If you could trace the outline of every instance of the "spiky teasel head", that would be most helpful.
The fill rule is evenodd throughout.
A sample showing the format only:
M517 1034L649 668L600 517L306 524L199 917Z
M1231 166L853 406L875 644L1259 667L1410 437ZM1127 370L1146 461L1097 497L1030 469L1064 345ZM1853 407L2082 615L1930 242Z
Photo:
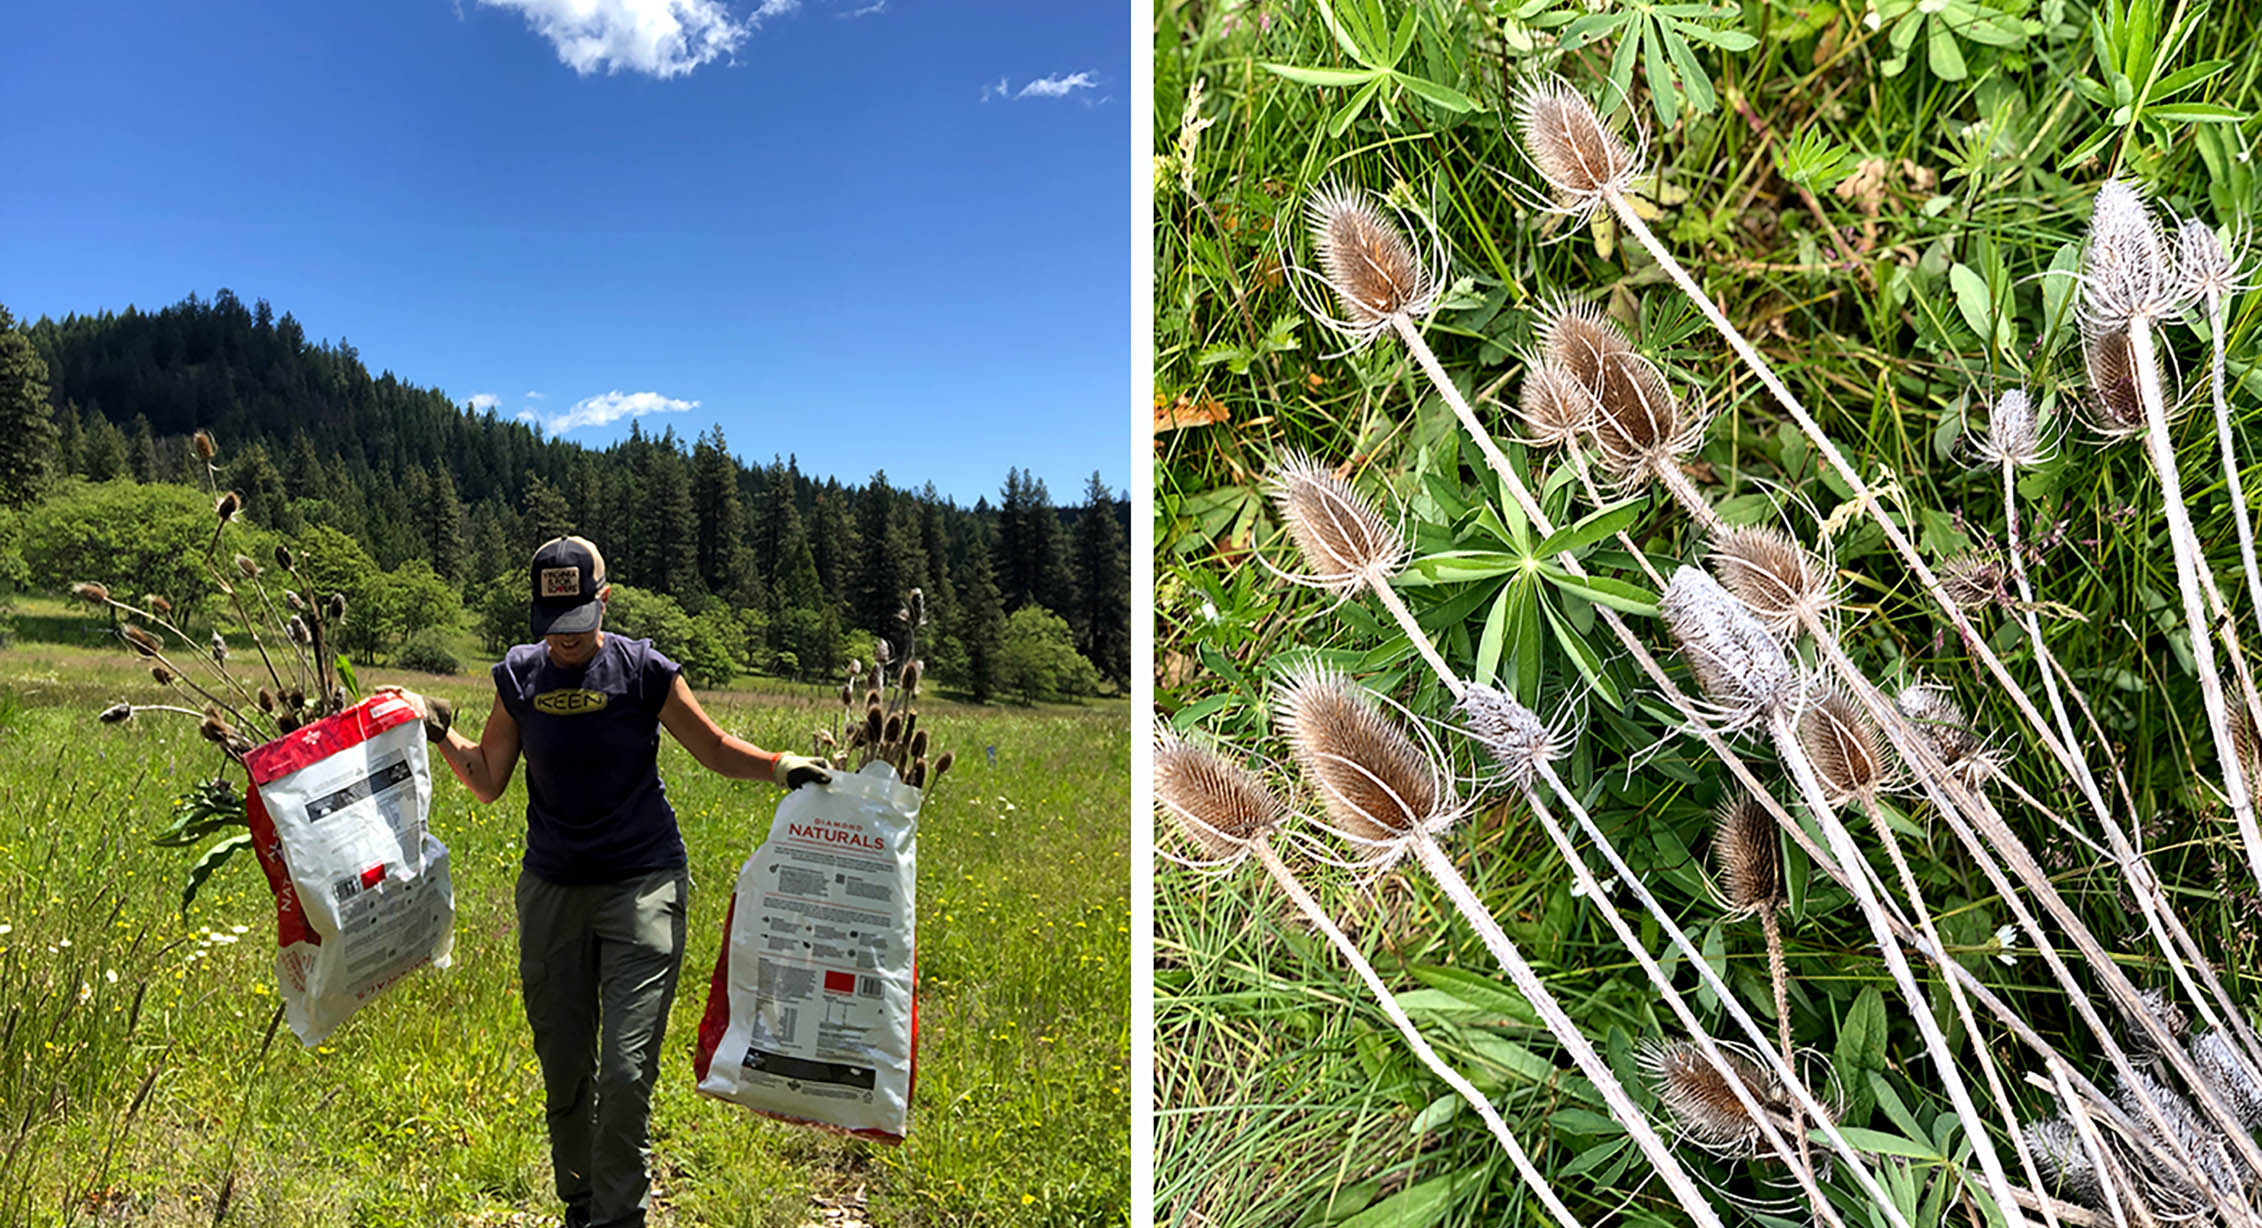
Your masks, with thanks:
M1757 916L1782 910L1788 903L1776 823L1749 794L1738 793L1724 800L1717 810L1712 856L1732 916Z
M2008 562L2000 552L1986 548L1973 548L1950 556L1940 565L1938 576L1942 592L1959 609L1967 613L1979 613L1991 607L2009 609L2016 603L2011 588L2014 578Z
M288 546L279 542L275 546L273 554L277 567L287 572L293 569L294 557Z
M1570 445L1593 426L1599 409L1592 394L1568 366L1551 358L1533 358L1520 390L1516 413L1524 428L1522 438L1531 446L1552 448Z
M1750 612L1705 571L1685 565L1677 569L1659 603L1659 611L1721 727L1731 731L1748 728L1796 708L1801 685L1783 649Z
M1638 146L1629 146L1596 112L1590 103L1566 81L1552 76L1529 82L1519 90L1514 105L1524 153L1550 188L1557 211L1579 220L1605 206L1606 198L1629 187L1640 171L1641 157Z
M881 740L884 744L892 746L901 742L903 735L903 719L900 713L888 715L885 719Z
M95 605L108 605L112 599L106 586L95 582L81 582L73 585L70 590L73 597Z
M2204 300L2221 301L2248 289L2243 274L2242 263L2243 251L2237 237L2228 245L2219 240L2214 228L2196 218L2182 221L2175 234L2177 273L2182 276L2190 293Z
M1776 1074L1743 1045L1716 1041L1725 1069L1712 1063L1694 1041L1652 1038L1638 1046L1634 1056L1680 1139L1723 1159L1755 1157L1766 1147L1760 1123L1736 1093L1738 1084L1774 1125L1784 1125L1793 1100Z
M2138 388L2134 358L2126 328L2103 331L2083 338L2084 364L2090 388L2088 396L2078 403L2083 422L2104 442L2118 442L2141 434L2147 427L2146 417Z
M173 612L173 606L166 598L154 593L145 593L142 598L142 602L147 609L163 617L169 617Z
M2128 182L2111 179L2098 189L2082 259L2078 316L2086 336L2121 330L2136 320L2154 321L2180 312L2189 288L2174 264L2174 251L2146 203Z
M1903 686L1895 697L1895 707L1914 733L1955 777L1974 787L2000 768L1999 752L1972 728L1965 714L1946 687L1936 682L1916 681Z
M215 512L218 522L224 525L233 519L243 510L244 498L239 492L229 491L218 495L215 506Z
M1853 803L1867 808L1900 784L1898 766L1887 743L1860 703L1842 687L1834 683L1817 687L1801 710L1796 729L1800 746L1823 785L1826 797L1833 804Z
M863 730L865 744L876 745L882 740L886 718L880 706L875 702L867 707Z
M1235 863L1282 824L1287 814L1285 805L1246 768L1165 729L1155 736L1152 766L1155 804L1208 862L1219 864ZM935 766L932 776L938 780L952 760L947 754Z
M1354 348L1365 346L1399 319L1423 319L1438 305L1449 256L1442 236L1433 223L1424 221L1429 246L1423 251L1409 238L1410 220L1402 209L1393 217L1379 195L1332 178L1315 187L1305 198L1305 222L1318 272L1301 266L1284 252L1281 261L1301 305L1320 324L1344 336ZM1308 283L1317 280L1326 293Z
M135 713L132 704L125 702L119 702L103 709L98 715L98 721L105 724L119 724L129 721Z
M1594 379L1586 384L1597 408L1591 427L1602 467L1613 480L1629 486L1647 480L1656 467L1673 464L1700 445L1706 425L1702 415L1690 412L1675 395L1657 365L1630 349L1601 354Z
M2041 1177L2062 1198L2087 1208L2102 1209L2103 1190L2096 1167L2073 1122L2062 1115L2027 1124L2021 1132Z
M150 673L154 682L161 686L172 685L178 678L169 667L162 664L155 664L150 667Z
M1270 481L1273 498L1283 522L1305 561L1308 573L1279 573L1290 580L1347 597L1370 585L1384 584L1405 562L1411 552L1404 538L1354 486L1308 455L1291 451L1274 463Z
M2024 389L2008 389L1998 397L1990 413L1986 431L1971 444L1972 451L1982 462L1994 466L2027 467L2046 459L2054 448L2054 442L2046 433L2038 410Z
M192 449L197 459L208 462L216 457L217 448L213 437L207 430L199 429L192 434Z
M234 564L240 576L246 579L256 578L260 573L260 569L257 563L247 555L239 553L234 556Z
M875 639L874 648L874 657L880 676L879 681L885 683L885 669L892 661L894 653L891 644L884 638Z
M1366 852L1365 864L1388 865L1405 852L1413 840L1442 831L1463 813L1437 747L1416 738L1384 714L1372 696L1345 676L1325 667L1307 666L1290 673L1274 690L1275 725L1291 746L1309 784L1319 794L1333 829Z
M2187 1012L2162 989L2154 987L2140 990L2137 997L2141 1011L2159 1024L2170 1037L2180 1043L2189 1034L2190 1018ZM2162 1054L2146 1029L2132 1021L2127 1051L2141 1060L2158 1060Z
M2243 1170L2233 1158L2228 1141L2180 1095L2142 1067L2135 1067L2132 1077L2118 1077L2113 1092L2114 1102L2149 1134L2158 1129L2142 1101L2149 1100L2158 1110L2177 1142L2193 1157L2210 1184L2235 1196L2245 1188ZM2139 1166L2138 1175L2145 1199L2159 1211L2161 1204L2196 1203L2202 1196L2187 1174L2146 1164Z
M1833 612L1837 597L1831 567L1780 529L1765 524L1729 527L1713 537L1709 558L1712 572L1723 588L1739 600L1767 630L1789 641L1811 622L1819 626Z
M955 751L945 751L934 761L928 781L930 786L938 781L955 764Z
M1556 760L1568 751L1566 730L1550 726L1513 697L1486 684L1469 684L1458 706L1465 716L1463 732L1504 768L1507 781L1520 787L1534 780L1539 765Z
M1613 356L1633 354L1632 344L1618 324L1607 316L1597 304L1563 295L1535 309L1533 325L1542 360L1561 364L1592 394L1601 387L1605 361Z
M2249 1131L2262 1130L2262 1083L2253 1071L2241 1062L2234 1041L2219 1029L2212 1029L2193 1038L2188 1047L2190 1055L2202 1078Z
M225 665L229 656L229 650L225 640L219 632L214 631L211 636L209 644L209 650L214 662Z
M137 654L144 657L155 657L161 652L162 645L158 638L137 625L128 623L121 626L119 630L120 635Z
M915 659L905 663L899 674L899 686L901 695L906 698L916 697L923 674L923 663Z

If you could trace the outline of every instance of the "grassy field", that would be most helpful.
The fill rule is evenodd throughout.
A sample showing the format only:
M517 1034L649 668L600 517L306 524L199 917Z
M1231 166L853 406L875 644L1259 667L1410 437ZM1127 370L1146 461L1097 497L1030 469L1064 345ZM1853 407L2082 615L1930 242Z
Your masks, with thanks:
M2104 446L2079 422L2091 398L2067 270L2075 267L2097 188L2129 178L2160 209L2228 230L2252 220L2262 197L2249 162L2262 68L2246 54L2262 20L2253 6L2041 2L1651 4L1164 0L1154 13L1157 706L1176 727L1265 768L1302 828L1338 857L1342 844L1303 825L1322 801L1292 766L1269 689L1292 666L1317 660L1433 719L1450 721L1453 702L1372 595L1348 601L1280 581L1259 564L1314 571L1282 531L1264 476L1290 450L1308 450L1383 508L1418 560L1397 584L1424 634L1461 678L1490 679L1544 713L1569 711L1571 788L1740 997L1770 1027L1775 1014L1757 922L1728 918L1707 863L1715 804L1739 791L1573 586L1563 584L1408 349L1389 333L1362 349L1319 327L1293 296L1284 259L1318 267L1302 209L1330 179L1382 193L1419 237L1430 223L1448 247L1440 307L1418 325L1451 378L1561 525L1597 511L1563 452L1511 443L1545 305L1567 296L1604 309L1663 374L1685 406L1710 417L1680 472L1731 523L1780 523L1809 545L1827 539L1847 652L1873 679L1941 679L2002 752L2009 780L2102 839L1997 684L1854 506L1848 488L1685 298L1662 266L1608 219L1586 225L1542 212L1545 187L1519 147L1513 92L1556 73L1647 139L1635 192L1666 247L1776 368L1935 566L1970 549L2006 546L2001 478L1970 447L1993 396L2024 387L2061 437L2042 462L2017 475L2034 610L2069 680L2095 709L2080 745L2180 914L2250 1012L2262 903L2240 850L2203 716L2158 484L2138 442ZM1543 1221L1473 1114L1415 1062L1365 989L1262 875L1157 870L1157 1223L1246 1225L1519 1224ZM1498 1104L1553 1185L1588 1223L1686 1223L1469 928L1411 868L1372 881L1285 852L1446 1058ZM1798 1043L1832 1058L1854 1101L1844 1121L1886 1138L1879 1161L1918 1228L1988 1219L1974 1197L1970 1142L1847 894L1792 862L1789 1014ZM1481 804L1445 838L1484 904L1663 1129L1670 1126L1633 1063L1642 1039L1683 1034L1511 789L1469 785ZM2070 1065L2109 1083L2099 1046L2010 919L2000 894L1920 797L1886 801L1951 955L2066 1054ZM2162 324L2185 415L2171 427L2185 504L2250 648L2258 625L2240 579L2230 499L2207 405L2208 326L2195 312ZM1996 798L2053 883L2138 985L2170 985L2122 876L2032 806ZM1613 539L1581 545L1591 571L1655 596L1634 552L1664 574L1703 563L1705 533L1651 483L1619 508L1631 548ZM2003 1064L2016 1121L2056 1111L2056 1097L2017 1082L2039 1068L2003 1028L1959 1022L1934 975L1922 978L1967 1080L1983 1047ZM2250 503L2262 297L2232 300L2228 367ZM2013 598L1977 608L1973 618L2029 695L2043 675ZM1648 945L1711 1029L1723 1012L1627 898ZM1751 1169L1684 1153L1739 1223ZM1690 688L1653 609L1629 616L1635 634ZM1848 1223L1879 1222L1842 1167L1828 1184ZM1790 806L1791 790L1763 738L1737 747ZM1465 781L1491 769L1460 737L1441 733ZM1991 1108L1988 1132L2009 1163L2009 1127ZM1758 1223L1813 1222L1804 1204Z
M149 846L175 792L215 767L186 721L98 726L93 713L115 699L153 700L156 687L121 651L23 638L0 655L0 1224L212 1224L224 1189L228 1225L528 1225L554 1222L539 1082L517 993L511 890L523 844L523 786L486 808L451 779L439 783L430 825L451 850L458 914L453 968L413 975L308 1052L283 1027L261 1057L275 1006L271 898L248 858L225 866L183 922L175 908L191 852ZM893 1150L773 1124L695 1093L690 1054L736 870L767 825L776 790L713 777L666 740L661 765L690 850L695 883L690 938L655 1109L658 1224L798 1226L839 1208L879 1225L1121 1224L1127 1212L1128 885L1126 712L1120 703L1029 710L922 704L929 728L959 759L922 816L919 907L921 1050L910 1140ZM831 712L808 688L797 694L706 693L701 700L725 727L766 746L807 746L808 730ZM473 731L492 700L484 675L443 678L375 671L362 683L395 682L455 699ZM62 613L33 601L26 622L46 638L77 639Z

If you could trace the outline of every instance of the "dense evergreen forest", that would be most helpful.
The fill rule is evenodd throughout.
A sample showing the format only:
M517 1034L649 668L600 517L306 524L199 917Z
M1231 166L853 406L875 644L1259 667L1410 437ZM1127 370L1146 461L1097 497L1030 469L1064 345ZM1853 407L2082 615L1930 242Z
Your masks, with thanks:
M738 669L822 679L875 633L894 634L904 592L923 588L931 618L921 637L937 676L976 695L1070 690L1129 679L1127 508L1094 472L1077 505L1056 508L1042 480L1009 468L998 498L962 508L933 489L898 486L883 469L856 485L801 472L791 456L749 466L733 455L719 425L690 440L633 426L629 438L601 450L546 437L529 425L453 404L443 392L367 370L350 342L313 342L292 316L222 291L147 313L136 309L20 324L0 307L0 505L13 520L16 582L43 591L86 577L38 575L30 566L42 506L50 522L102 492L155 483L203 488L205 468L192 452L191 434L203 428L220 441L220 486L242 492L251 525L280 539L313 543L458 602L477 616L491 648L523 631L524 563L536 543L569 531L600 543L635 631L665 626L694 652L722 653L701 672L726 678ZM1053 648L1046 686L1004 676L1027 665L1033 639ZM431 617L408 611L369 650L401 649Z

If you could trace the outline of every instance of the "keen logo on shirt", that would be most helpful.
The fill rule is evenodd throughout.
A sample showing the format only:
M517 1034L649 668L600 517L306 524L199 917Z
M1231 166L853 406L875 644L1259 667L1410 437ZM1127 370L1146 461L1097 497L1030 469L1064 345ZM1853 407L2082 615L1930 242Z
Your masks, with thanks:
M607 706L608 696L603 692L581 689L560 689L537 694L532 699L533 706L540 712L556 715L573 715L599 711Z

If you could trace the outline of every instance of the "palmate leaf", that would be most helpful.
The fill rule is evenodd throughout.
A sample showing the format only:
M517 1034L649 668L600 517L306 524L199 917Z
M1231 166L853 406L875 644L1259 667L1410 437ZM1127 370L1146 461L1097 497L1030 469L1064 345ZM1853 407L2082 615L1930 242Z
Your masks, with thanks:
M225 778L199 783L180 796L174 804L171 821L152 838L152 843L161 847L185 847L199 842L227 827L244 827L248 824L244 800Z

